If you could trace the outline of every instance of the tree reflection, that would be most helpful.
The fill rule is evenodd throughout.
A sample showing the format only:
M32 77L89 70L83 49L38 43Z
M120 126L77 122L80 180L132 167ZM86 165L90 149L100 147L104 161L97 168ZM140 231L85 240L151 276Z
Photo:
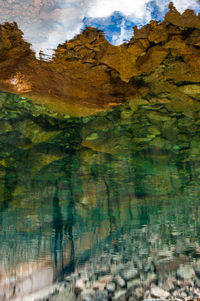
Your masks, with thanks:
M53 199L53 226L55 231L54 242L54 263L57 270L63 270L63 223L61 211L60 204L59 200L57 196L57 190L56 188L56 193ZM58 254L60 259L58 264Z
M9 206L9 202L12 201L13 196L13 192L18 182L18 178L17 173L14 168L8 167L6 168L5 169L4 183L3 196L3 201L0 202L0 212L1 212L5 211L8 207Z
M67 202L66 215L66 219L63 219L59 197L58 198L59 192L59 181L57 180L55 185L56 185L55 195L53 199L53 225L55 233L54 236L54 262L56 270L56 274L58 278L62 278L64 274L72 273L75 269L75 248L73 232L73 228L75 224L75 217L74 219L75 211L75 202L74 197L72 177L73 163L74 163L72 158L70 154L70 157L67 163L64 167L66 172L68 197ZM66 265L64 258L69 258ZM66 248L66 241L69 247L70 248ZM66 254L67 250L69 250L70 254Z

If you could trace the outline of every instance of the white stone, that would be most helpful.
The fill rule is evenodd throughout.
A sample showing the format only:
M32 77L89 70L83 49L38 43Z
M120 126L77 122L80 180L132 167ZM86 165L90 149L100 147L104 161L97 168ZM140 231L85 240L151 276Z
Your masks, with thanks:
M187 265L183 266L181 266L177 271L177 277L181 279L187 280L193 278L195 274L194 270L191 266Z
M126 290L119 290L121 291L116 292L113 298L112 297L112 301L126 301Z
M170 296L169 292L168 292L157 286L155 286L151 288L151 293L152 297L158 298L165 299Z
M126 269L123 271L121 275L122 275L123 279L127 280L126 281L136 278L139 274L138 275L138 270L133 267L132 268Z

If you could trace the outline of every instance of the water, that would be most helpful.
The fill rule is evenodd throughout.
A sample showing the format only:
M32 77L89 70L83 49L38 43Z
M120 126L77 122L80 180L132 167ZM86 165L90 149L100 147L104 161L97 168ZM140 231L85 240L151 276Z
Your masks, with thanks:
M62 278L63 274L69 274L93 258L98 258L99 254L123 254L123 261L127 261L134 252L144 261L161 250L172 250L174 254L185 253L192 260L198 255L200 224L199 215L200 211L199 194L200 164L199 145L200 139L199 112L197 107L192 116L180 111L174 113L166 110L164 104L147 105L142 103L135 107L128 103L112 110L100 113L96 116L77 118L48 112L43 106L32 105L30 101L22 99L18 96L1 92L0 97L1 112L0 117L0 272L1 286L6 282L15 282L39 271L48 271L48 282ZM35 289L46 284L45 279L41 284L36 280Z

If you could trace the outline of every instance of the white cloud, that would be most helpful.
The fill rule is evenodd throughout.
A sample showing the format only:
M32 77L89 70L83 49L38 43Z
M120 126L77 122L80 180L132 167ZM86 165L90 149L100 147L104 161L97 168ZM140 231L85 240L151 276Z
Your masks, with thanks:
M67 39L70 39L80 32L84 25L82 20L86 17L95 18L105 18L111 16L116 11L120 12L128 19L134 23L140 24L142 25L149 22L152 16L152 12L149 3L150 5L151 0L61 0L55 0L58 4L56 9L47 14L43 23L41 23L41 18L28 25L24 23L23 18L17 18L20 28L24 31L26 39L33 45L32 47L38 55L40 49L49 54L56 48L58 44L63 42ZM194 0L174 0L174 3L177 9L181 12L188 8L199 9L200 5ZM113 36L112 39L113 43L117 44L121 43L130 36L130 28L128 32L123 21L121 27L121 33L117 36ZM169 1L171 0L154 0L161 11L166 12ZM13 21L13 18L9 19L6 21ZM26 0L31 2L34 0Z
M150 12L148 8L148 4L152 1L150 0L97 0L93 1L90 1L90 5L88 9L87 15L94 18L99 18L111 16L114 11L118 11L125 15L125 16L137 19L149 20L150 16ZM199 4L194 0L173 0L174 3L177 9L181 12L188 8L198 8ZM166 9L170 0L156 0L157 6L162 10Z
M189 1L190 0L175 0L173 1L175 6L176 6L177 10L181 12L181 13L185 11L188 8L194 9L195 10L199 8L199 3L198 5L197 1L193 0Z
M89 8L88 6L87 16L91 18L103 18L111 16L115 11L122 13L128 19L133 22L138 24L138 23L142 25L149 22L152 18L152 14L153 8L150 4L151 0L95 0L90 2ZM197 9L200 7L196 0L174 0L174 4L178 10L182 13L184 11L188 8ZM125 28L124 22L122 22L121 27L121 33L117 36L113 36L112 41L115 45L120 45L126 40L130 38L132 33ZM155 0L155 2L160 11L164 13L168 10L168 5L171 0Z
M114 11L118 11L125 15L125 16L140 19L144 19L148 21L150 17L150 13L147 8L146 5L149 1L149 0L102 0L97 0L92 3L88 10L87 14L89 17L98 18L107 17L111 15Z
M123 19L122 22L120 26L121 31L119 35L113 35L112 40L112 44L116 45L120 45L124 42L129 40L133 33L133 30L132 29L127 30L126 25L125 27L125 22Z

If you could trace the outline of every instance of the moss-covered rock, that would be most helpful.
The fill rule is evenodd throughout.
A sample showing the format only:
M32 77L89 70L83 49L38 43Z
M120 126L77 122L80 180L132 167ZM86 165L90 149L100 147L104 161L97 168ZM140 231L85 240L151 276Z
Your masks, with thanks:
M13 129L12 125L8 122L6 121L0 121L0 134L1 134L12 131Z
M31 120L24 120L16 123L15 124L15 129L19 131L23 136L27 138L33 143L38 143L47 142L54 139L57 136L62 132L60 131L44 130L46 129L42 128L33 121Z

